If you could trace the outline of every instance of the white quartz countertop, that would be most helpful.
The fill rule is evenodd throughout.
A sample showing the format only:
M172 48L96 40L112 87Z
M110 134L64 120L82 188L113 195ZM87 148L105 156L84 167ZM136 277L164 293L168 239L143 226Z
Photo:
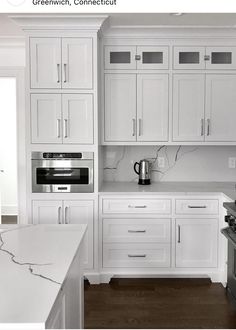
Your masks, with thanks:
M136 194L181 194L181 195L186 194L186 195L199 193L212 194L216 193L217 194L223 193L227 197L231 199L236 200L236 194L235 183L225 182L169 182L153 183L150 185L143 186L138 184L137 182L104 182L100 190L100 194L127 194L131 193Z
M86 229L86 225L48 225L12 226L0 226L0 329L43 329L53 305L64 281L67 273L81 243Z

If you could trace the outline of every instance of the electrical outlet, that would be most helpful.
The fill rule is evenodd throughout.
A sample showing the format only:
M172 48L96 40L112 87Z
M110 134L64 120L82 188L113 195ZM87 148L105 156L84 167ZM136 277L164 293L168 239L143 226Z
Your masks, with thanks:
M160 168L164 168L165 166L165 158L163 157L158 157L157 164L159 169Z
M236 167L236 158L234 157L229 157L228 160L228 167L232 169Z

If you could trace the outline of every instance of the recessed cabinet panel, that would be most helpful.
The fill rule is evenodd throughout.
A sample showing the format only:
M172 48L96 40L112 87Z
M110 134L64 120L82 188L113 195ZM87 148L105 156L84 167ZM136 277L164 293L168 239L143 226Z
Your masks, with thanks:
M93 96L88 94L62 94L63 110L63 143L93 144Z
M116 268L123 267L140 267L144 268L153 267L170 267L170 244L139 244L123 244L115 243L113 244L103 244L103 267L112 267Z
M93 233L94 223L93 225L94 220L93 201L83 200L79 201L64 201L64 208L65 224L87 224L87 231L84 240L85 240L84 247L85 245L84 265L86 269L93 268Z
M174 69L205 69L205 62L204 58L205 54L205 47L174 47L174 52L173 57L174 61L173 66Z
M217 247L218 225L218 219L199 219L176 219L176 267L184 268L199 267L217 267Z
M140 58L137 62L137 69L168 69L168 47L164 47L154 46L152 47L148 46L144 47L137 47L137 56L140 56Z
M136 141L136 74L106 74L105 79L105 141Z
M207 61L206 62L206 69L212 69L219 70L217 69L229 70L236 69L236 47L206 47L206 53L209 57Z
M205 90L205 78L204 74L175 74L173 80L173 141L204 141L205 121L204 122Z
M63 223L62 201L48 200L50 201L33 201L32 206L32 210L33 224L59 224Z
M235 128L236 118L236 75L224 74L212 74L206 76L206 141L236 141L236 132Z
M30 57L31 79L31 88L61 88L61 38L30 38Z
M137 133L137 141L168 141L168 74L143 74L137 76L137 122L138 126Z
M93 55L92 38L62 38L62 88L89 89L93 89Z
M31 94L31 135L32 143L62 143L62 132L61 109L61 94Z
M105 46L104 50L105 60L105 69L136 69L136 62L135 58L136 52L136 46Z

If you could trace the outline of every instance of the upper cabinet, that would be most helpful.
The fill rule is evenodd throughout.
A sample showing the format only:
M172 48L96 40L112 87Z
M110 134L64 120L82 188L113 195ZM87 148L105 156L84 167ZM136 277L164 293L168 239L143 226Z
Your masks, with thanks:
M105 132L105 142L155 142L168 140L168 74L105 74L105 122L104 126Z
M225 70L236 69L236 47L219 47L221 46L213 47L200 47L192 46L186 47L174 46L173 57L174 61L173 62L173 69L197 69L201 70L202 69Z
M61 89L93 89L93 45L92 38L53 38L49 37L49 38L44 37L42 38L30 38L30 48L31 88L36 88L40 89L44 88Z
M153 69L151 70L160 69L168 69L169 65L168 60L169 62L168 51L168 46L137 46L105 46L105 69L139 69Z

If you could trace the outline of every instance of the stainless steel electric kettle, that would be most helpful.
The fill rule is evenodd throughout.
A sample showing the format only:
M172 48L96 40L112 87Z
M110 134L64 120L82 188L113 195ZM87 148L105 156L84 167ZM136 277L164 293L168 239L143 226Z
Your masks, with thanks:
M134 167L134 171L139 175L139 179L138 184L143 185L148 185L152 182L150 181L151 171L151 164L148 160L144 159L142 160L139 161L141 162L135 162ZM137 171L137 167L138 165L138 169Z

